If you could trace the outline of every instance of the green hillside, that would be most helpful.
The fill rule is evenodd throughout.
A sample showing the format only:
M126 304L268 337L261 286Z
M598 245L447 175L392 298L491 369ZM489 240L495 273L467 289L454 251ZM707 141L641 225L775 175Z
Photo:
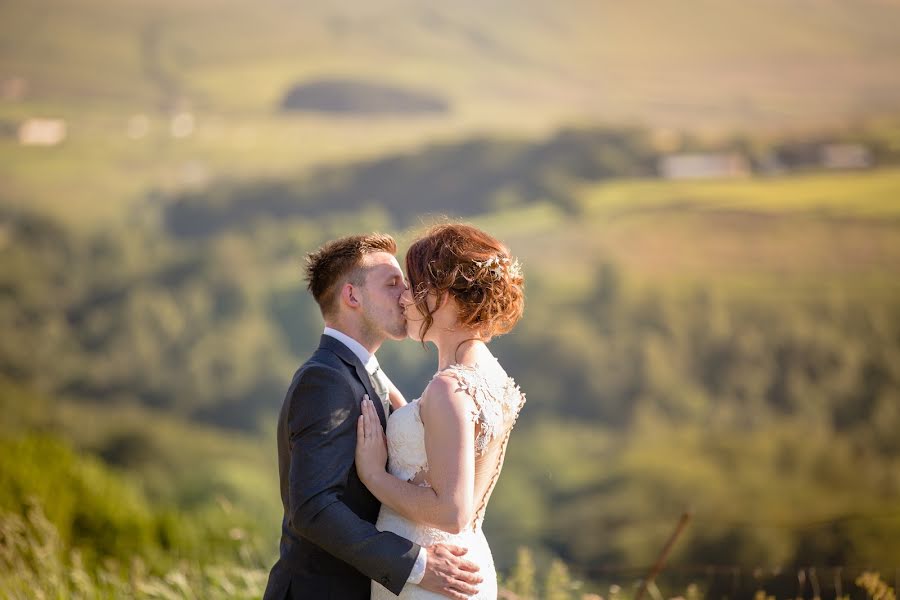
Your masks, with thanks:
M8 131L32 116L66 118L69 133L62 147L21 149L9 135L0 137L0 174L4 204L42 211L88 228L123 220L147 196L200 187L223 176L291 175L314 166L363 159L474 135L544 136L562 124L604 122L683 128L704 131L808 129L893 113L900 97L900 43L894 33L900 26L900 8L893 2L721 2L704 0L685 7L658 0L633 3L576 2L563 9L541 2L458 3L446 8L410 2L371 2L364 8L327 2L292 5L281 2L129 2L67 0L62 2L5 2L0 8L3 50L0 54L0 121ZM374 119L316 113L280 113L279 106L293 84L337 77L403 86L442 97L450 107L445 114ZM182 112L192 115L193 129L187 137L172 138L173 117ZM128 138L129 123L139 131L139 139Z
M542 2L458 2L451 6L431 6L412 1L367 3L366 7L322 1L293 5L271 0L249 4L240 1L134 2L125 5L107 0L53 2L7 2L2 9L4 38L8 40L1 64L5 74L29 78L33 100L62 107L78 101L95 111L113 107L149 109L184 100L213 111L270 112L293 80L316 75L351 75L376 77L424 85L451 98L460 113L490 111L493 116L509 112L511 98L519 105L513 110L559 118L561 104L565 115L647 118L668 114L673 118L736 118L748 124L755 118L808 116L809 109L825 117L834 111L867 111L890 108L900 88L896 75L898 8L893 2L782 2L767 0L752 3L700 1L685 7L658 0L626 3L578 1L564 9ZM665 98L678 98L680 105L666 106Z
M496 351L529 396L485 524L500 568L508 571L520 544L566 560L580 579L621 582L629 576L605 568L647 564L683 508L694 510L694 523L672 559L673 574L683 565L893 565L897 560L898 447L900 366L898 359L897 221L883 194L895 194L896 172L887 170L865 174L788 177L773 181L692 182L618 181L572 191L582 209L574 215L549 202L478 216L474 220L505 238L524 261L528 280L527 316L518 331L495 342ZM325 239L350 231L394 226L388 212L374 208L366 213L261 221L249 228L186 241L130 230L83 237L42 220L7 214L4 220L0 362L5 377L16 380L3 411L10 432L44 429L142 482L154 504L174 507L183 523L252 531L259 553L239 564L259 570L272 562L278 513L271 425L286 382L314 343L322 324L299 279L299 257ZM415 395L433 369L432 357L413 344L392 344L380 351L381 361L408 395ZM792 211L744 199L761 188L797 200ZM2 471L35 493L45 486L26 471ZM160 554L153 537L133 542L148 556ZM200 530L189 544L220 544ZM643 202L629 210L619 200L633 194ZM53 399L38 404L28 390L37 388ZM222 498L238 512L215 513ZM22 504L4 503L3 510L21 511ZM842 189L852 201L837 203Z

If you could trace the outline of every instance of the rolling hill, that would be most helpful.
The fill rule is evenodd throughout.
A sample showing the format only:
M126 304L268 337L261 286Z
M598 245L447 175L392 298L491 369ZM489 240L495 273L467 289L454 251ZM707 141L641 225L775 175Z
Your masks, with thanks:
M1 204L47 213L88 229L122 222L138 202L156 194L195 189L224 175L238 178L291 173L480 136L545 137L562 125L623 124L710 132L804 130L893 114L900 101L900 6L895 2L826 0L694 1L685 5L656 0L627 3L579 1L560 5L536 1L458 2L446 7L408 0L378 0L361 7L354 3L210 0L117 3L111 0L13 1L0 5L0 126ZM447 103L445 112L385 116L282 112L279 105L292 87L335 78L421 91ZM67 139L57 148L21 148L12 134L21 122L34 116L66 119Z

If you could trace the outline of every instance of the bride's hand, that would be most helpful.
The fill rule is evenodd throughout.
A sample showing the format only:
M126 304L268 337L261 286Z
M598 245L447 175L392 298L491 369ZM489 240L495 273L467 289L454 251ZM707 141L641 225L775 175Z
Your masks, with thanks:
M355 457L356 469L360 478L366 485L370 484L376 474L385 472L385 467L387 460L387 450L385 436L380 421L373 403L366 394L361 404L362 413L358 420L357 427L357 441Z

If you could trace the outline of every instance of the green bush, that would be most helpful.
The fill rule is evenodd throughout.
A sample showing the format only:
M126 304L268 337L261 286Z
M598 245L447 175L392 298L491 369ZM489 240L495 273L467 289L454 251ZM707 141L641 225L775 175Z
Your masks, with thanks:
M46 435L31 435L15 438L0 438L0 509L12 515L24 515L37 506L53 529L61 547L77 551L84 564L91 568L110 558L126 563L138 555L153 573L163 572L182 560L221 561L240 560L257 565L267 562L271 553L262 549L255 533L256 523L222 496L213 502L203 502L188 510L171 505L152 505L145 496L140 485L108 467L92 456L77 453L60 440Z

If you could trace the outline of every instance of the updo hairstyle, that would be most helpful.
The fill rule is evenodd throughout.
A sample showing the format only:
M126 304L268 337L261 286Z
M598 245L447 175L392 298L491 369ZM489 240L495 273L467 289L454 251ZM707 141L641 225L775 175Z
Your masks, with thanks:
M518 263L503 243L478 228L466 224L449 223L433 226L413 242L406 254L407 275L415 304L425 318L420 329L421 340L433 323L433 313L438 309L429 310L426 299L430 293L440 298L446 291L455 299L458 307L458 319L463 326L474 329L486 339L511 331L524 312L524 280Z

